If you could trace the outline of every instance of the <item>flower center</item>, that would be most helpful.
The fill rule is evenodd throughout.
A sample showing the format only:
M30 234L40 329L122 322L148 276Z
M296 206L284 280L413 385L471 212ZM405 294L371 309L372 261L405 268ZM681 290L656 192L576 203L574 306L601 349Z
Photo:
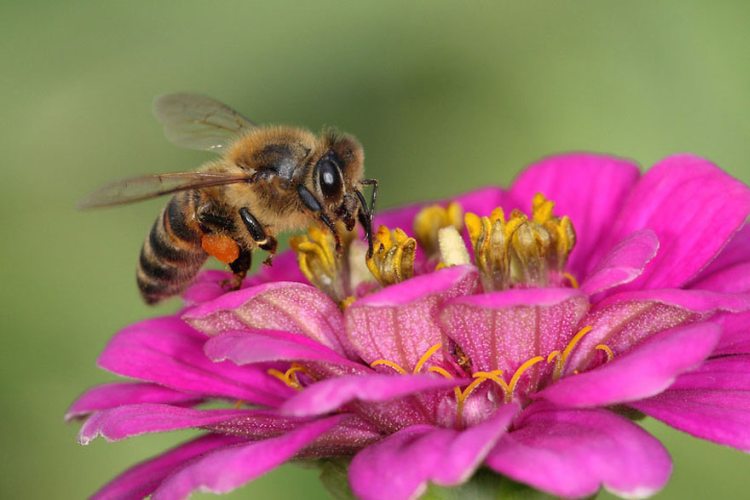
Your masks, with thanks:
M513 210L507 219L502 208L497 208L487 217L481 217L471 213L466 214L465 221L474 251L476 264L480 271L482 281L485 291L500 290L522 286L544 287L553 284L561 284L563 279L567 277L575 287L575 279L562 271L575 244L576 237L572 223L567 216L560 218L553 216L554 203L538 193L532 200L532 215L530 219L519 210Z
M501 389L504 403L510 403L517 395L517 388L523 376L534 366L545 361L549 364L554 363L551 380L556 381L562 377L567 361L575 348L586 335L593 330L591 326L585 326L576 333L562 351L554 350L546 356L537 355L523 362L514 372L508 381L504 376L503 370L481 371L472 372L471 376L474 380L463 389L459 386L454 387L457 410L456 422L458 426L463 426L463 413L466 401L484 382L490 381L495 383ZM429 348L419 359L411 373L416 374L420 373L426 364L442 347L442 343L438 343ZM386 366L402 375L406 375L410 372L393 361L382 359L371 362L370 367ZM449 379L456 378L449 371L439 365L433 365L428 367L427 371L438 374ZM606 344L597 344L594 349L604 352L607 358L606 362L611 361L615 354ZM468 365L457 358L457 365L462 366ZM532 380L526 387L535 386ZM577 370L572 374L578 374Z

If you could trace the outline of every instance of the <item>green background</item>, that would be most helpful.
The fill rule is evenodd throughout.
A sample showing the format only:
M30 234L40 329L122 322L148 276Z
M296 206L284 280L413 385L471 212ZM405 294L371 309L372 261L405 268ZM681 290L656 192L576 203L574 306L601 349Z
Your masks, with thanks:
M449 195L487 184L509 182L522 166L541 156L565 150L596 150L635 158L645 167L666 155L684 150L707 156L744 181L750 181L750 72L747 55L750 2L653 2L553 1L479 2L242 2L238 1L86 2L5 1L0 5L0 197L3 234L0 257L2 407L0 493L1 498L82 498L128 465L183 439L184 435L147 436L113 444L99 440L85 448L74 443L78 425L61 422L66 406L87 386L113 378L95 368L95 360L110 335L126 324L175 309L174 302L153 310L141 304L132 275L139 246L164 200L87 214L74 211L75 201L100 184L125 176L192 169L210 156L176 148L166 142L150 111L151 99L161 93L188 89L215 96L260 122L300 124L316 130L329 123L358 136L366 147L368 174L381 179L382 206ZM646 423L672 450L676 473L659 498L735 497L746 491L750 458L736 451L694 440L650 421ZM238 497L325 498L313 472L286 466L234 494Z

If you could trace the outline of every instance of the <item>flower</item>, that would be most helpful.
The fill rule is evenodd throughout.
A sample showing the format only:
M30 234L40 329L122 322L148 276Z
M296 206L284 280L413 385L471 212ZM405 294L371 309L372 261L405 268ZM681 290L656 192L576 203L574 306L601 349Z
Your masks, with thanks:
M91 389L74 403L67 416L86 418L78 438L83 444L100 435L112 441L144 433L187 428L201 428L205 435L132 468L100 490L98 498L142 497L179 498L197 489L219 492L231 490L290 459L352 458L347 472L353 493L360 498L413 498L431 483L451 487L466 482L481 466L537 489L565 497L588 497L603 487L625 497L646 497L661 489L671 475L671 461L663 446L628 417L647 414L695 436L744 450L750 450L750 232L744 223L750 210L750 190L705 160L685 154L665 159L642 176L631 162L606 156L577 154L548 158L524 171L508 191L488 187L445 203L416 205L380 214L374 254L367 258L359 241L346 241L344 258L337 261L331 236L314 228L291 243L295 251L278 256L273 267L248 280L240 291L223 293L217 272L206 273L185 295L186 308L175 316L144 321L117 333L98 360L101 367L139 382L118 382Z

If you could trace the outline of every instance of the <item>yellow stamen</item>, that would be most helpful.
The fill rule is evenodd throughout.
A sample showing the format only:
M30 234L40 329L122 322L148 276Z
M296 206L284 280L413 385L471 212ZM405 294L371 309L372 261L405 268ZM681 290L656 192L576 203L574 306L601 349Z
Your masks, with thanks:
M443 368L439 366L432 366L428 367L428 372L430 372L437 373L446 378L450 379L455 378L448 371Z
M553 374L553 380L559 379L562 374L565 363L573 350L580 340L592 330L592 326L586 326L576 333L576 334L570 341L557 359Z
M610 347L604 344L599 344L595 346L595 349L603 351L606 354L607 358L607 362L610 362L614 357L614 353Z
M570 283L573 288L578 289L579 287L579 283L577 279L570 273L568 272L564 272L563 275Z
M352 303L356 301L356 297L354 296L349 296L343 300L339 303L339 307L343 310L347 309Z
M507 219L502 209L497 208L487 217L480 217L472 213L466 213L465 222L474 251L476 265L479 269L485 291L505 289L518 285L548 286L551 274L559 276L562 272L568 256L575 243L575 233L568 217L556 218L553 214L554 203L538 193L533 199L531 219L518 210L513 210Z
M418 374L424 365L436 352L442 348L442 343L437 343L429 348L420 358L414 368L412 373Z
M340 302L350 295L347 282L346 261L336 251L335 239L332 232L313 225L308 230L307 234L291 238L290 245L297 254L299 268L310 283L322 290L337 301ZM349 247L352 237L343 239L345 253ZM348 231L342 234L349 235Z
M236 409L240 409L244 404L244 401L242 400L236 400L234 404L234 408Z
M366 259L367 267L375 278L384 286L401 282L412 277L414 273L414 264L416 252L416 240L410 237L400 229L391 230L381 225L374 237L375 242L373 255Z
M452 227L459 231L463 228L463 211L460 205L456 202L452 202L445 208L439 205L428 206L422 209L416 216L414 220L414 233L419 244L425 251L428 256L433 256L437 254L439 247L439 231L444 228Z
M536 364L545 360L545 358L541 356L535 356L525 362L516 370L507 386L507 391L505 395L505 401L509 403L512 399L513 393L521 377L525 372Z
M559 350L554 350L547 355L546 361L549 365L552 361L559 358L561 354Z
M274 369L270 369L266 372L278 379L288 386L295 389L301 389L302 387L297 375L298 372L307 373L307 370L301 365L293 362L290 368L284 372Z
M369 365L373 368L380 365L387 366L391 368L397 372L403 375L405 375L409 373L399 365L391 361L383 359L379 359L373 362Z

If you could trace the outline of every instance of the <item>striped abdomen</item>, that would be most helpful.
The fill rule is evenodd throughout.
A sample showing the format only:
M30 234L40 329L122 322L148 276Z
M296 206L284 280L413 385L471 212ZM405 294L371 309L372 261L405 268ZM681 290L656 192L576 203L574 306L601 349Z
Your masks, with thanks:
M161 300L181 292L188 286L208 257L201 246L201 238L203 234L194 216L199 196L196 191L186 191L177 194L171 199L153 225L150 232L143 245L136 273L138 287L144 300L149 304L153 304Z

